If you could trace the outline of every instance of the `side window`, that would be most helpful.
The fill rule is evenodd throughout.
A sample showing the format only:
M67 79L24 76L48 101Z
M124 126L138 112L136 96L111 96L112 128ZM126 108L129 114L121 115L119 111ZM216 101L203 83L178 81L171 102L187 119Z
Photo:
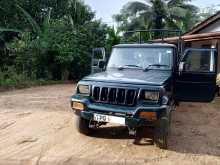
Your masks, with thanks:
M201 50L197 49L199 50L190 50L186 53L182 62L184 62L184 64L183 71L200 72L214 72L215 70L214 54L214 50Z

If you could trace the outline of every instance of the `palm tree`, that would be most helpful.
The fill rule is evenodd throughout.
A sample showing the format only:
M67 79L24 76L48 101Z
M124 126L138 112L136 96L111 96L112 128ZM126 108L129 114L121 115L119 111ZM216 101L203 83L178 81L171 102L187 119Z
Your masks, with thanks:
M144 29L158 29L167 28L176 29L180 29L184 31L188 30L195 22L196 20L193 19L196 15L198 8L188 3L191 0L143 0L141 1L134 1L130 2L123 7L120 14L113 16L113 17L118 24L119 25L119 29L124 30L131 30L139 28ZM188 17L187 19L185 18Z

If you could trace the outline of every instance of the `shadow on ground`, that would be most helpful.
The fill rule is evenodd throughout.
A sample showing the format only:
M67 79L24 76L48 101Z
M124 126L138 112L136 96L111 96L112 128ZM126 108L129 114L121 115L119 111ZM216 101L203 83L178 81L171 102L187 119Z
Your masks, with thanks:
M220 156L220 133L219 129L220 119L220 111L216 113L217 109L216 109L211 106L219 106L218 103L219 100L215 100L215 102L211 104L184 104L177 109L172 115L173 117L172 121L171 134L169 138L168 147L168 151L174 151L178 153L203 154L205 155ZM107 125L106 127L102 127L95 130L92 136L96 138L111 139L137 139L135 136L129 136L127 127L119 126L111 127ZM140 145L152 145L152 141L148 140L153 138L153 133L152 129L145 129L144 131L145 133L141 135L142 139L138 139L141 142L136 144ZM209 111L208 113L204 111Z

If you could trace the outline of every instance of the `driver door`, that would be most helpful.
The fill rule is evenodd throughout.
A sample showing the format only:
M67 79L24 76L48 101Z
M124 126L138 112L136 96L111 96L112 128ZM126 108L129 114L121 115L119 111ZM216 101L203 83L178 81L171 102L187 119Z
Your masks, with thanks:
M210 102L214 99L216 91L216 87L217 65L217 53L216 49L187 49L184 54L179 64L179 69L175 74L175 99L179 101L194 102Z

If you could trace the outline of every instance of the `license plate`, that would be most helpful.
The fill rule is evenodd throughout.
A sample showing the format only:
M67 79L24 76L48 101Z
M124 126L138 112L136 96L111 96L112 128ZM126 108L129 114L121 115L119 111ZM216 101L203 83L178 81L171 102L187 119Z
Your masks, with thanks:
M121 117L114 116L104 115L98 114L94 114L94 116L93 120L96 121L101 122L114 123L118 124L125 125L125 118Z

